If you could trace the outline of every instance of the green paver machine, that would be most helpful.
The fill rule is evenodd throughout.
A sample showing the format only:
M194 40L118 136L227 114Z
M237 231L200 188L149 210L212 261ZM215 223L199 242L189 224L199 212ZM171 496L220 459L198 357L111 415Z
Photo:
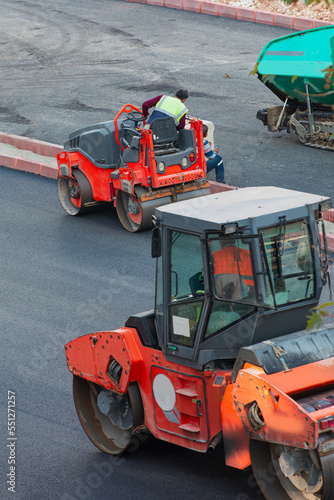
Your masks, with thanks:
M258 59L255 71L262 82L281 100L283 104L259 110L256 116L271 132L285 130L296 133L299 140L305 145L323 149L334 150L334 85L333 76L334 38L334 25L320 28L312 29L277 38L266 44Z

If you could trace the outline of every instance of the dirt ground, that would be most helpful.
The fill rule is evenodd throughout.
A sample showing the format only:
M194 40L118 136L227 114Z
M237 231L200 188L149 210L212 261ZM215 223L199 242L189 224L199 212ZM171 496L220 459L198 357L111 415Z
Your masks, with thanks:
M215 0L220 3L251 8L268 12L272 12L310 19L314 19L331 22L334 24L334 3L330 0L329 1L330 5L329 6L322 0L318 2L315 0L309 6L305 5L304 0L299 0L295 3L287 4L280 0Z

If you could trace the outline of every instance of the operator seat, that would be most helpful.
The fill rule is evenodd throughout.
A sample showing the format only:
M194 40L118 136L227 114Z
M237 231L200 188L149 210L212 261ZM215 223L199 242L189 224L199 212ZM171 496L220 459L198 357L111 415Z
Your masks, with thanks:
M218 297L225 298L231 300L241 300L247 296L249 288L243 281L239 275L227 273L225 274L219 274L215 276L215 287Z
M151 123L150 127L152 134L153 141L155 154L165 154L166 152L171 153L178 151L177 145L178 141L178 133L176 129L174 117L167 116L165 117L157 118Z

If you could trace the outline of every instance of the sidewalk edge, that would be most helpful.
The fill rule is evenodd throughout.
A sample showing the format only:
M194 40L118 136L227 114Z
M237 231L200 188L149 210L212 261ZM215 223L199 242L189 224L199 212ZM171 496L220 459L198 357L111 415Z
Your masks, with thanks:
M54 144L39 140L7 133L3 132L0 132L0 142L6 144L13 146L24 151L29 151L40 156L56 158L57 154L63 151L63 147L60 145ZM58 171L57 167L48 163L41 161L29 160L19 156L6 155L0 153L0 164L6 167L39 175L55 179L57 178Z
M169 8L193 12L201 14L211 15L243 21L269 25L300 31L334 24L330 22L311 19L283 14L279 14L248 8L218 3L207 0L123 0L129 2Z

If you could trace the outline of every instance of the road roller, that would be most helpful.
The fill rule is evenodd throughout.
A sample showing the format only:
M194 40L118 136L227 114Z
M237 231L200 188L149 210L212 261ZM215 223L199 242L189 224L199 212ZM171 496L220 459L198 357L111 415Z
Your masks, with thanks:
M258 111L257 117L272 132L285 130L296 134L301 143L307 146L334 151L334 97L333 74L334 52L334 26L326 26L295 33L277 38L266 44L259 57L254 71L262 83L273 93L277 96L281 103Z
M99 331L76 338L65 345L66 362L73 377L74 404L82 427L94 445L107 454L117 455L136 450L139 444L149 445L148 435L175 445L199 452L214 452L217 447L224 447L225 465L242 470L251 467L266 500L333 500L334 484L334 326L323 324L320 330L307 329L308 318L318 305L323 287L329 283L329 264L323 215L332 205L328 197L270 186L243 188L182 201L155 208L151 253L156 262L156 288L154 309L129 316L124 327L109 331Z
M173 117L162 117L153 121L149 128L145 126L145 119L140 109L129 103L122 107L113 120L86 127L70 134L68 140L64 145L64 151L57 155L58 173L58 193L61 204L69 215L78 215L102 205L111 204L115 206L120 222L130 233L152 228L152 217L155 207L181 200L202 196L210 193L209 183L206 178L206 163L203 146L202 121L194 118L189 118L185 129L177 131Z

